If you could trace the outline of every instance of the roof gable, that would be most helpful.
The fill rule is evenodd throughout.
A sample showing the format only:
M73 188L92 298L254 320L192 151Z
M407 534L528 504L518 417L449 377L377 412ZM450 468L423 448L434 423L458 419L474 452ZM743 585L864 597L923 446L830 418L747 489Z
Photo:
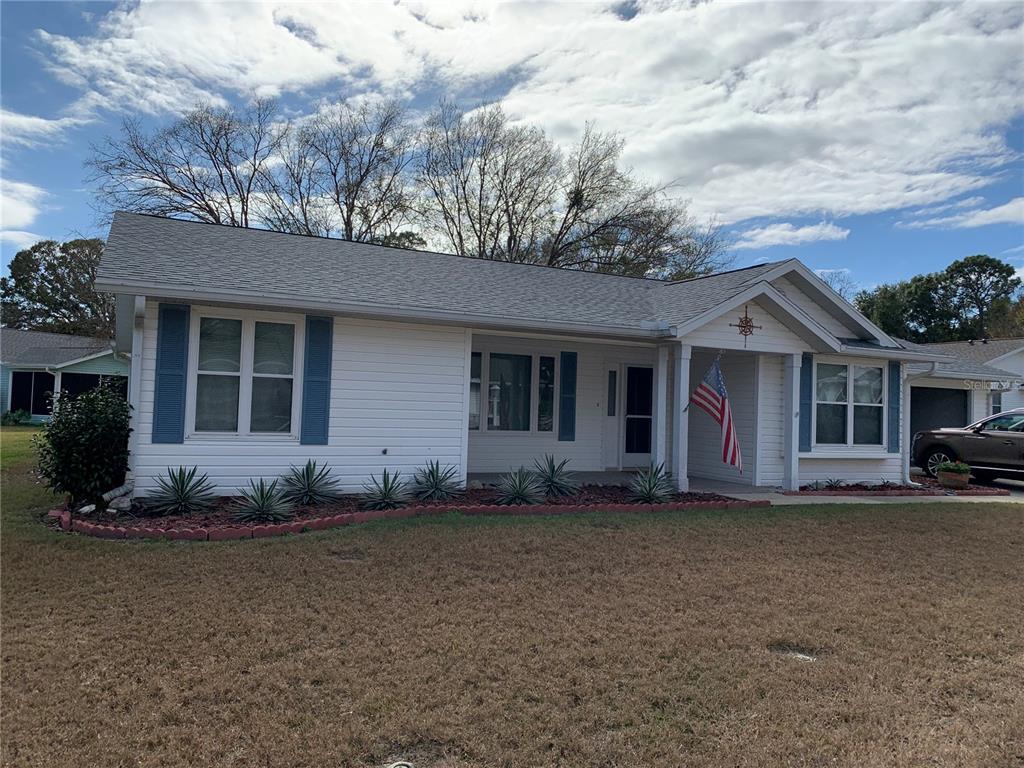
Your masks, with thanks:
M112 343L110 339L6 328L0 328L0 361L7 365L16 366L55 367L112 352Z

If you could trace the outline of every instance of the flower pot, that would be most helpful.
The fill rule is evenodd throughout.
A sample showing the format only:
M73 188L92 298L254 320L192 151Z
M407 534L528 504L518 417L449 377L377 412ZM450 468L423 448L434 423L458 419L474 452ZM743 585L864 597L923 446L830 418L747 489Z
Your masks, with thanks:
M953 489L964 489L968 487L969 481L969 474L944 471L937 472L937 480L943 487Z

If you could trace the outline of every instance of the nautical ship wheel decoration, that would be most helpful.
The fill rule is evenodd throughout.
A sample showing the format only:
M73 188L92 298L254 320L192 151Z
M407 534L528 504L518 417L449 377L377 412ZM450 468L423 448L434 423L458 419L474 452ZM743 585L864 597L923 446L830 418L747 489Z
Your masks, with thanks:
M754 324L753 318L749 317L747 305L744 308L744 315L738 318L738 323L734 324L730 324L730 327L738 327L738 332L744 339L744 348L746 348L748 338L753 334L755 330L761 330L762 326Z

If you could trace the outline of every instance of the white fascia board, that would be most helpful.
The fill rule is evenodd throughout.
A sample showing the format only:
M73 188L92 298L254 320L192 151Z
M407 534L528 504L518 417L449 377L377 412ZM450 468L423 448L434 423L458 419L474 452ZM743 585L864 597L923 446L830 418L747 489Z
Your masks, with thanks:
M55 370L63 369L69 366L92 360L109 355L114 355L114 349L108 349L94 353L62 363L54 364L49 367Z
M790 259L763 275L761 279L769 281L795 273L801 277L809 288L818 293L824 301L823 305L827 309L832 308L837 319L852 321L856 327L869 334L885 345L899 348L898 342L879 328L838 294L815 273L797 259Z
M499 329L550 330L591 336L598 338L606 337L653 339L671 338L674 334L674 327L660 323L652 323L650 327L636 327L563 322L540 318L534 320L494 315L481 315L456 311L392 306L367 302L336 302L313 300L301 296L268 292L256 293L220 292L183 286L165 286L145 285L140 281L119 280L115 283L97 281L96 290L108 292L131 292L154 299L200 303L225 304L254 309L265 308L301 312L315 312L400 322L421 322L469 327L481 330L491 328Z

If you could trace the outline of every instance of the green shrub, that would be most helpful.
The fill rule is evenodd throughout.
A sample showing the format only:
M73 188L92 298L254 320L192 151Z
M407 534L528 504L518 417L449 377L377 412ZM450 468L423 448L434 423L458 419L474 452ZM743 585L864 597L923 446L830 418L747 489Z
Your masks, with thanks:
M31 414L26 410L21 409L13 411L7 411L0 415L0 425L5 426L18 426L28 423L31 419Z
M167 478L157 478L158 490L142 500L148 510L158 515L186 515L205 510L211 506L216 498L213 492L213 485L206 474L197 478L197 467L193 467L189 470L182 466L176 470L168 468Z
M401 481L399 472L391 474L386 468L379 483L375 476L371 476L370 483L364 485L364 491L362 503L365 508L373 510L386 510L398 508L406 504L409 498L409 493L405 483Z
M268 484L261 478L257 484L250 480L248 489L239 488L241 498L237 503L237 507L233 517L236 521L252 523L274 523L286 521L293 517L293 504L285 499L275 480Z
M501 477L496 487L497 493L497 503L503 505L520 505L541 503L544 497L544 491L537 476L521 467L519 469Z
M548 454L541 460L535 460L534 464L535 468L534 474L544 493L550 497L568 496L576 493L579 487L572 472L565 469L570 460L566 459L556 463L554 455Z
M838 489L844 487L846 483L843 479L839 478L827 478L825 481L825 488L832 490Z
M461 488L457 479L458 469L453 466L441 467L438 461L429 461L425 467L417 470L414 475L412 495L420 501L446 501L455 497L461 493Z
M70 495L72 506L88 503L101 504L103 493L123 484L128 465L129 406L122 395L109 385L101 385L74 398L62 397L55 400L51 420L36 439L39 451L39 471L53 491Z
M308 460L302 468L292 466L289 472L281 480L285 499L295 504L305 506L313 506L330 502L338 498L338 481L330 476L329 467L325 465L318 469L316 461Z
M675 495L676 490L670 479L665 472L663 463L656 466L652 465L636 474L630 484L629 488L632 499L637 502L654 504L667 502Z
M936 472L947 472L951 473L969 475L971 471L970 466L965 463L957 461L947 461L939 464L936 468Z

